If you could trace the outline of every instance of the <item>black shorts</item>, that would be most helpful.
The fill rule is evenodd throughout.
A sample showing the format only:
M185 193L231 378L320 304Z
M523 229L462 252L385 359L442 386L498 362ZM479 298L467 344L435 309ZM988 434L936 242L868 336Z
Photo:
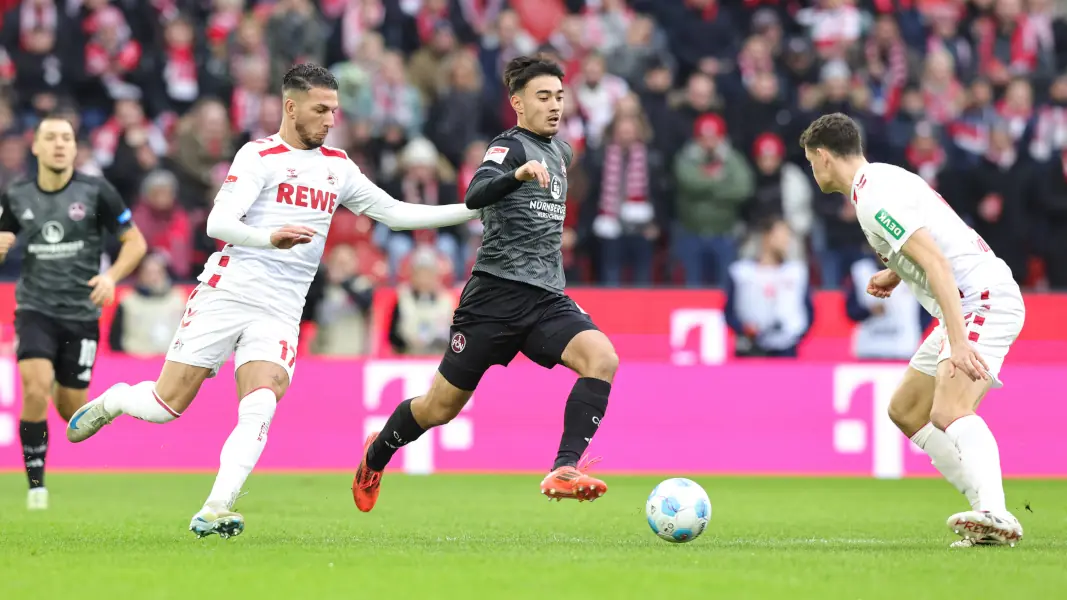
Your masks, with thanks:
M15 313L16 357L19 361L27 359L47 359L53 364L55 381L61 386L73 389L85 389L89 386L97 352L99 337L99 324L97 320L85 321L53 318L35 311L20 310Z
M569 296L476 272L464 288L451 326L451 343L440 366L441 375L458 389L473 391L484 374L493 365L507 365L520 352L540 365L550 369L560 363L563 352L569 342L580 332L598 329L589 317Z

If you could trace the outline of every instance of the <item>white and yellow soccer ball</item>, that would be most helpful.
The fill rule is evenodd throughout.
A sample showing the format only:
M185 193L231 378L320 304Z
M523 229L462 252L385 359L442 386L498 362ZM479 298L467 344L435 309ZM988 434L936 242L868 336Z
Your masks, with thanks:
M646 511L647 521L653 532L662 539L674 543L687 543L699 537L705 530L711 517L712 509L709 497L703 488L694 481L683 478L672 478L662 482L653 489L646 503Z

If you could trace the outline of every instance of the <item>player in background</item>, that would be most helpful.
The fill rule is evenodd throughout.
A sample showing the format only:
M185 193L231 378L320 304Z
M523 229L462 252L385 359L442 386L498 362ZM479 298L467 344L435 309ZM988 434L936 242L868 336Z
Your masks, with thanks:
M263 451L276 406L289 387L296 364L299 323L308 289L319 266L333 213L340 206L372 218L395 230L452 226L477 218L478 213L462 205L434 206L407 204L393 199L368 180L343 151L323 146L338 107L337 81L328 71L317 65L303 64L293 67L283 79L284 114L278 134L243 145L236 156L207 221L207 234L227 244L210 257L191 296L158 379L130 385L118 383L74 415L66 433L71 442L82 442L122 414L158 424L176 420L189 406L203 384L234 354L239 402L238 423L221 450L219 473L203 507L191 518L190 529L199 537L215 533L226 538L243 532L244 518L231 509L241 489Z
M100 308L114 299L115 285L137 267L147 248L143 237L132 222L131 213L113 186L103 179L75 172L76 140L73 124L66 119L49 116L40 121L33 136L32 152L37 160L37 178L15 180L0 198L0 261L4 260L15 244L17 233L27 240L21 275L16 288L15 330L17 338L16 356L22 384L22 403L20 434L29 486L27 505L30 510L46 509L49 501L44 476L48 440L47 419L49 396L63 420L69 420L86 402L98 345ZM108 234L116 234L123 245L115 262L106 272L100 273L103 246Z
M353 493L356 506L365 513L373 508L379 494L382 472L397 449L419 438L427 429L448 423L464 408L485 372L493 365L506 365L520 352L547 369L562 363L580 376L566 401L563 431L554 465L541 484L542 493L556 499L594 500L607 492L607 485L584 472L593 461L581 460L604 415L618 359L609 340L564 292L561 240L566 209L567 167L572 158L572 149L556 137L564 103L563 72L554 62L522 56L507 64L503 78L519 125L493 139L464 199L468 208L483 209L484 237L471 278L466 285L454 314L450 345L427 394L400 403L379 433L372 433L366 440L363 459L354 478Z
M1024 537L1019 521L1007 510L997 443L985 421L974 412L990 388L1003 386L998 376L1007 352L1024 325L1025 309L1022 294L1009 268L922 178L899 167L865 160L859 128L848 116L838 113L820 116L799 139L821 191L846 193L856 207L860 227L886 268L871 277L866 293L884 299L903 281L939 324L918 349L891 400L889 415L902 431L929 454L936 468L970 501L972 510L950 516L948 527L963 538L952 546L967 547L979 544L1015 544Z

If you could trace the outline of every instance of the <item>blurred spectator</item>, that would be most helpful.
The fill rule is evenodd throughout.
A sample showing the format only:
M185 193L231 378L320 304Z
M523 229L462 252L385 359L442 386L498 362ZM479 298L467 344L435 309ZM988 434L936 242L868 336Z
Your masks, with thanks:
M437 21L433 26L433 32L428 43L414 53L408 62L409 81L420 91L425 106L430 106L437 98L442 78L442 72L453 57L457 49L457 40L451 25L446 21Z
M164 257L176 277L187 280L192 273L192 227L186 211L176 203L177 193L177 179L170 171L158 170L150 173L144 179L139 201L133 210L134 220L145 237L149 250Z
M409 81L402 55L390 51L383 55L380 72L371 85L361 90L361 96L355 114L370 121L374 133L379 136L387 126L395 123L402 128L407 138L412 139L419 136L424 123L424 109L420 93Z
M373 283L359 272L359 257L355 249L347 245L336 245L328 254L325 262L326 280L322 298L315 308L314 314L318 327L312 350L313 354L336 356L360 356L366 354L368 341L368 318L374 291Z
M1033 227L1031 222L1032 209L1029 205L1035 194L1034 184L1029 165L1021 159L1007 127L1001 125L994 128L991 134L989 151L974 173L966 178L964 198L966 208L960 212L969 217L975 230L1011 268L1015 279L1023 284L1027 279L1029 241Z
M863 25L863 16L854 4L846 0L815 0L811 7L801 9L797 14L798 23L808 28L810 37L814 43L818 55L825 60L842 59L847 56L861 36Z
M934 189L941 189L941 174L947 167L947 156L935 134L935 129L930 123L922 122L915 127L914 137L905 150L904 161L904 166L921 177Z
M964 88L956 77L952 55L947 50L938 49L928 53L923 73L922 82L922 97L926 112L926 119L940 126L950 122L955 119L963 108L966 97Z
M165 96L164 106L179 113L184 113L193 105L201 94L198 78L198 58L195 46L195 33L192 22L183 17L178 17L168 21L164 27L162 59L162 68L159 74L162 80L161 90Z
M1038 37L1039 29L1033 26L1025 13L1024 0L996 0L993 14L981 16L976 20L974 28L975 43L980 73L998 86L1006 86L1013 77L1032 75L1048 76L1054 68L1052 48L1043 48Z
M166 154L168 144L163 132L145 116L143 107L138 100L124 99L115 103L115 115L95 131L92 138L93 154L96 163L103 169L106 176L124 198L134 198L139 193L142 180L145 174L159 165L160 157Z
M437 151L433 144L423 137L410 141L404 148L400 160L401 171L398 178L383 184L386 191L403 202L433 205L451 204L458 201L454 173ZM391 273L397 273L400 263L412 250L420 239L428 241L436 237L436 247L459 269L466 263L465 250L466 228L462 225L437 230L409 231L391 231L380 225L378 238L388 253Z
M442 284L443 273L439 258L432 248L421 247L412 253L410 282L403 283L397 287L397 302L390 322L389 339L394 351L401 354L420 356L442 354L448 348L451 320L456 304L456 299L447 287Z
M1051 166L1043 172L1036 196L1039 206L1035 216L1042 225L1042 246L1039 251L1045 260L1048 283L1051 287L1059 289L1067 288L1067 244L1062 243L1067 237L1067 150L1061 152Z
M594 52L583 61L582 74L574 83L574 95L579 109L586 118L586 141L589 146L599 146L604 131L613 118L617 102L629 93L629 89L624 79L607 72L604 56Z
M426 128L427 136L450 163L457 166L462 160L464 153L471 142L484 136L495 124L486 118L487 111L485 107L481 72L476 59L471 53L459 51L441 66L441 72L434 75L441 80L436 103L432 106Z
M806 173L794 164L785 162L785 144L781 138L773 134L763 134L757 138L753 146L753 161L755 165L755 187L752 200L745 208L747 226L750 231L755 231L759 223L772 216L782 217L793 233L786 257L790 260L805 260L807 253L805 241L811 230L814 217L812 206L812 186ZM756 248L747 248L745 254L752 255L757 253Z
M630 88L640 88L645 76L647 66L655 62L669 68L674 61L661 39L656 36L656 25L652 19L643 15L636 15L630 22L626 30L625 43L617 46L609 53L607 63L609 71L625 80Z
M91 37L84 50L85 73L97 83L96 92L80 98L83 104L98 109L105 109L110 101L142 97L139 85L143 85L143 74L139 69L144 51L140 43L133 38L131 30L123 14L118 8L107 6L93 12L82 24Z
M852 353L856 358L867 359L908 360L922 341L924 329L932 319L914 297L907 285L898 285L889 298L879 299L866 293L869 280L884 267L871 250L866 248L861 258L850 266L850 274L845 280L846 312L850 320L858 324L852 335Z
M222 103L214 99L201 99L182 120L178 127L174 159L178 168L183 204L192 208L202 205L212 186L212 169L221 162L230 160L235 152L227 111Z
M748 150L752 148L760 134L769 133L781 136L786 134L792 122L792 117L784 96L780 93L779 80L773 72L765 72L752 75L751 79L747 85L744 100L735 104L736 109L729 111L731 124L730 137L736 147Z
M652 134L640 115L632 116L619 113L611 125L603 149L589 155L587 160L590 182L588 197L581 203L581 229L590 232L599 248L599 281L607 285L619 286L624 271L629 271L631 283L638 285L651 285L654 245L662 230L664 196L656 174L664 170L663 158L647 144Z
M325 56L327 39L316 8L311 0L276 0L265 30L265 40L270 53L271 67L271 87L276 89L280 87L285 73L292 65L305 62L323 63Z
M1033 90L1029 80L1019 78L1011 81L1005 91L1003 100L997 104L997 112L1000 118L1006 122L1013 141L1017 143L1024 141L1025 137L1029 135L1034 122L1034 107Z
M180 289L174 287L167 272L167 259L161 255L151 253L142 260L134 289L124 296L115 310L109 332L109 342L111 350L137 356L152 356L163 355L168 351L174 335L174 325L182 319L185 312L186 297Z
M754 188L753 172L744 157L730 145L724 120L717 115L709 114L697 120L694 130L694 139L684 147L674 164L674 170L678 183L676 202L677 225L673 241L676 259L683 267L687 286L697 287L711 281L721 285L725 283L727 271L737 252L737 230L741 223L740 214L743 203L750 198ZM709 277L709 266L715 277Z
M1035 123L1034 134L1029 148L1031 159L1041 163L1047 162L1067 146L1067 75L1060 75L1051 83L1047 104L1039 110Z
M7 189L11 182L20 177L27 176L27 158L29 154L29 148L23 136L9 134L4 136L0 140L0 189Z
M803 261L787 259L792 235L787 223L776 218L759 229L762 237L760 252L756 259L743 259L731 265L727 279L725 315L728 325L735 335L736 352L737 356L764 357L796 357L797 347L809 330L814 319L814 311L807 266Z
M57 32L56 28L38 27L22 34L21 51L17 51L12 55L15 72L14 86L21 100L20 111L26 113L34 112L33 99L39 94L57 94L70 87L78 72L77 66L69 63L70 59L64 59L57 46Z
M236 73L236 78L230 101L230 121L233 132L237 134L248 134L254 129L263 129L261 121L263 114L263 105L271 95L269 65L266 59L257 55L243 58ZM279 100L277 118L268 129L270 135L277 133L281 118L281 109ZM249 135L250 139L261 139Z

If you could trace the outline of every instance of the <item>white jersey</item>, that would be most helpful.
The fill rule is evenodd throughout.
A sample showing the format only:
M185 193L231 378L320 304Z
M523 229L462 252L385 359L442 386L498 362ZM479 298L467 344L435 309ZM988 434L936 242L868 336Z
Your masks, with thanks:
M866 237L883 262L902 279L925 309L938 320L942 317L941 309L934 298L925 271L901 252L903 246L914 232L921 228L926 229L950 264L962 298L979 302L981 295L991 289L1004 286L1017 287L1007 263L997 257L981 237L962 220L940 195L919 176L899 167L882 163L871 163L860 169L852 182L851 199L856 208L859 223Z
M208 286L229 291L243 301L258 306L264 306L295 323L300 321L307 292L319 266L334 212L342 205L358 215L370 211L378 212L398 202L367 179L343 151L324 146L311 150L296 149L288 145L277 135L245 144L236 155L225 181L215 199L216 203L236 203L241 209L245 225L272 231L286 225L307 226L317 231L313 241L286 250L227 245L209 258L199 280Z

